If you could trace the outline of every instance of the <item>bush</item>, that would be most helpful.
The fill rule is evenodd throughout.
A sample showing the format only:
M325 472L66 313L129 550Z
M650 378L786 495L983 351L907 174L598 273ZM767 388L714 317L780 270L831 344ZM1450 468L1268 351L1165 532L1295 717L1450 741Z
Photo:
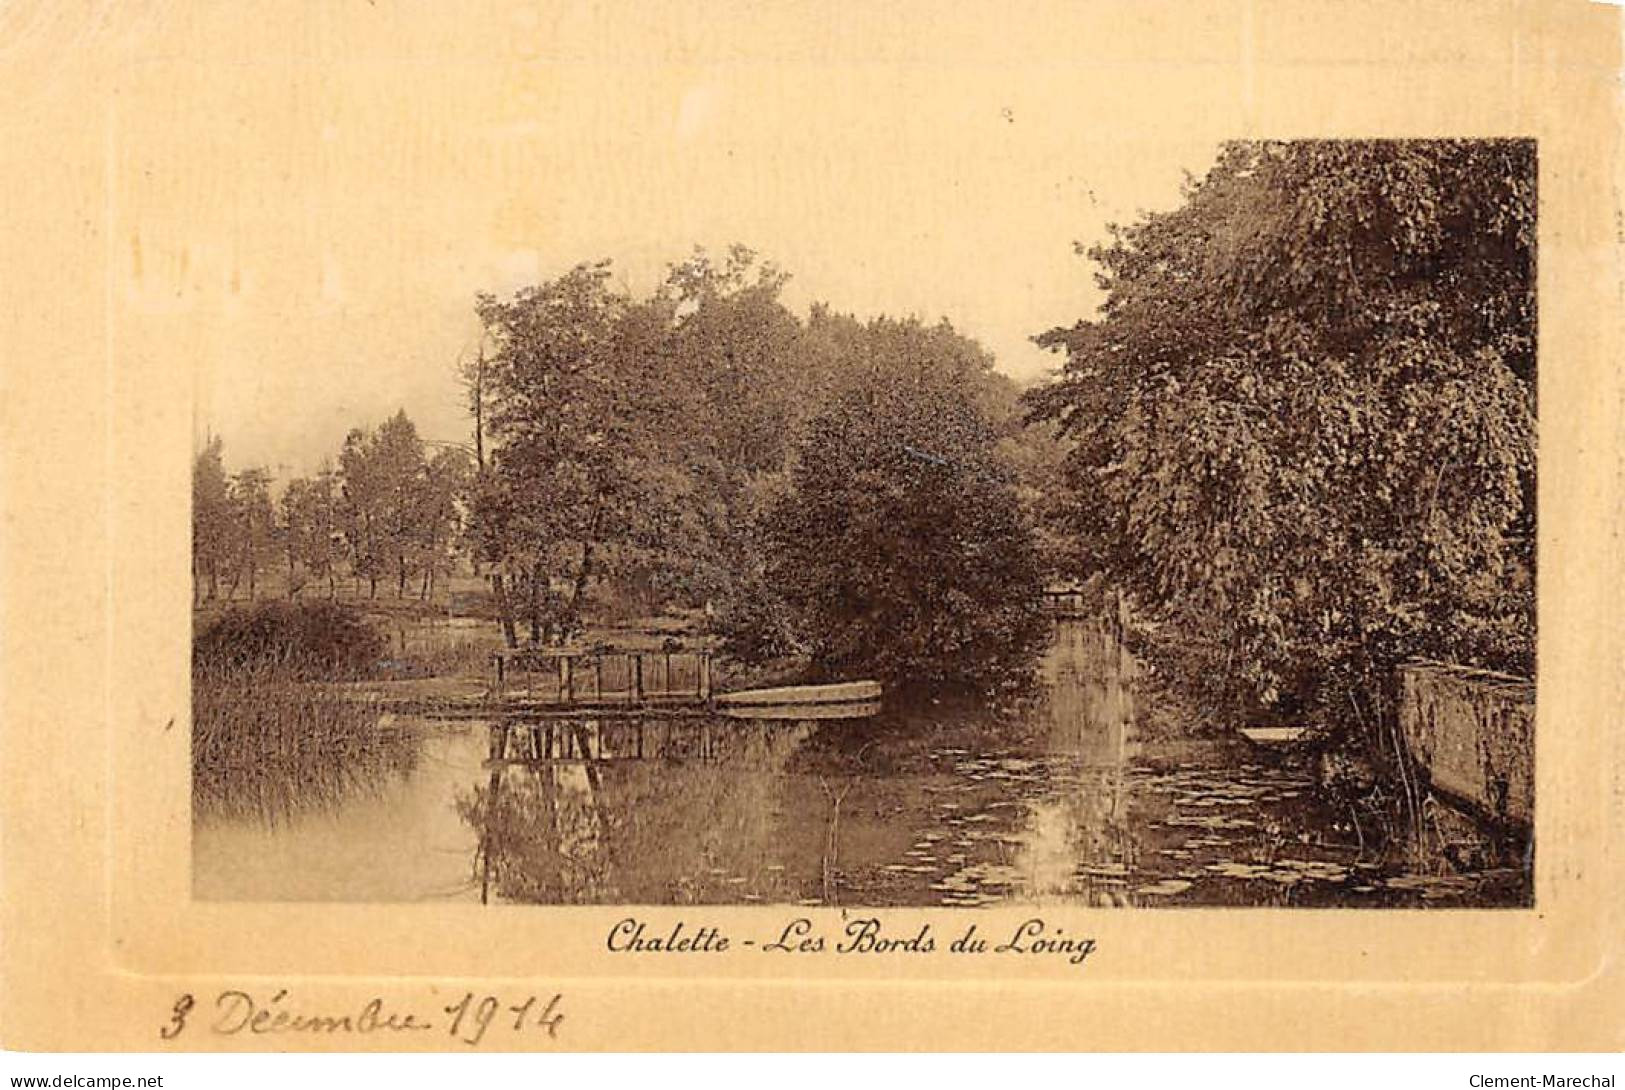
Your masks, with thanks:
M732 588L722 597L714 622L724 653L744 666L755 667L794 655L801 649L795 634L795 619L787 605L765 579L756 574L748 574L742 578L738 587Z
M284 676L308 679L336 679L362 677L372 672L386 653L384 639L351 608L331 602L288 603L270 602L247 608L230 608L194 637L193 670L215 674L234 671L274 669Z
M952 370L953 353L973 351L956 333L909 324L878 324L865 330L878 361L872 374L837 396L809 423L787 491L767 516L766 582L788 610L797 640L809 648L815 671L829 677L871 676L890 684L989 694L1020 685L1028 677L1049 630L1041 609L1044 566L1009 473L996 454L997 430L976 401L973 380ZM777 624L757 627L767 636L777 632Z

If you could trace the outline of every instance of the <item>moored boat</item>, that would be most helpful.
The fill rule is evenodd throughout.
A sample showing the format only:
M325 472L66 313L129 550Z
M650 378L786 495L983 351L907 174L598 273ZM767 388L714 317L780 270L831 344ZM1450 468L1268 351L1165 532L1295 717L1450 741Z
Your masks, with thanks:
M1255 745L1266 746L1290 745L1306 740L1312 731L1306 726L1274 726L1272 727L1246 727L1238 728L1240 734Z
M715 702L719 707L731 708L787 706L814 706L878 702L882 695L882 685L871 679L830 684L786 686L730 692L716 695Z

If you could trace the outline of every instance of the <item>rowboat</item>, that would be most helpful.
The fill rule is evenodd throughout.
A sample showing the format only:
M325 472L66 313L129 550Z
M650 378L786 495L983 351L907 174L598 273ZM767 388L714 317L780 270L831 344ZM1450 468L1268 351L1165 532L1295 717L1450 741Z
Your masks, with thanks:
M1275 727L1247 727L1239 728L1239 733L1256 745L1265 746L1275 746L1293 744L1304 740L1310 735L1310 728L1301 726L1279 726Z
M878 701L812 704L738 705L720 706L717 711L729 718L763 720L811 720L868 718L879 714L882 704Z
M876 680L861 680L831 684L787 686L722 693L715 696L715 703L721 708L729 710L756 707L798 706L802 707L870 703L877 703L882 697L882 685Z

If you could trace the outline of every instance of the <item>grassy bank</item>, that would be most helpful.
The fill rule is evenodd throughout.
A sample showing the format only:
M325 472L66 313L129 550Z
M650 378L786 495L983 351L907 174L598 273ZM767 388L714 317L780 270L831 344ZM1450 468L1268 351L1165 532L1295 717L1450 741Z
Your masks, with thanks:
M381 724L377 712L314 683L266 668L231 671L194 670L193 680L192 767L194 812L200 815L252 816L275 822L301 809L330 805L412 767L416 754L410 735Z
M193 797L195 813L245 815L276 821L301 808L331 803L410 765L414 752L408 737L380 726L377 712L334 691L327 682L374 676L386 652L383 638L351 609L331 603L262 603L253 608L223 612L195 634L193 651L192 750Z

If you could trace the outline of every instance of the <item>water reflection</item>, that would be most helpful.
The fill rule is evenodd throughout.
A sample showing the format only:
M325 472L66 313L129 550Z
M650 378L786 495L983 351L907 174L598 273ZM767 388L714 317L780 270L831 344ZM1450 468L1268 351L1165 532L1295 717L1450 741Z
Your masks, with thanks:
M220 897L282 896L363 899L446 896L523 903L906 905L974 906L1051 901L1109 906L1514 904L1528 900L1522 874L1407 875L1388 870L1316 796L1306 768L1260 761L1243 742L1150 738L1141 729L1136 665L1106 628L1064 620L1042 664L1040 695L1014 714L928 704L861 720L790 721L719 719L523 723L450 733L424 722L424 758L392 789L331 812L272 827L234 821L200 826L195 840L199 889ZM408 832L381 845L378 827L388 822Z
M773 861L784 811L782 789L790 756L812 729L809 723L620 722L506 727L532 759L494 759L488 781L458 799L458 811L481 833L477 864L486 896L519 901L597 903L677 903L782 900L785 892L784 865Z

